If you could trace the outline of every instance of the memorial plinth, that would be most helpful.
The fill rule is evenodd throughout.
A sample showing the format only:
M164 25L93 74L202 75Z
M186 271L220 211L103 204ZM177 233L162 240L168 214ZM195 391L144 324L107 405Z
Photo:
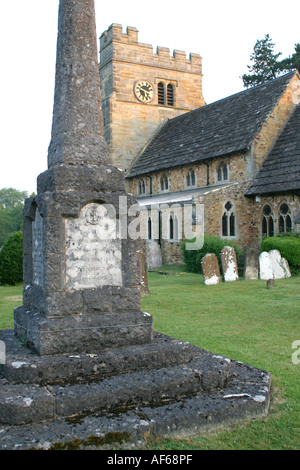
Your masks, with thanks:
M102 133L102 116L93 1L88 0L76 1L66 0L60 2L58 29L56 73L52 133L48 154L48 169L38 177L37 196L25 201L24 218L24 286L23 305L15 310L14 318L16 335L40 355L71 353L90 353L100 349L152 342L152 317L141 312L140 297L140 241L129 239L127 228L131 219L127 217L128 208L135 203L135 199L125 193L124 172L110 165L106 145Z

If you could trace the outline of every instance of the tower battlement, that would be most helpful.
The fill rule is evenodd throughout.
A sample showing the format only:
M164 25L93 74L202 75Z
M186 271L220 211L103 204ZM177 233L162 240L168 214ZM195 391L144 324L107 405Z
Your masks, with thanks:
M104 67L111 57L106 48L110 49L114 44L113 50L114 58L118 58L126 60L126 54L130 49L131 61L136 57L146 65L157 65L157 61L163 61L165 67L181 70L185 69L190 72L202 74L202 58L199 54L191 53L187 56L186 52L174 49L172 55L169 48L158 46L155 53L151 44L139 43L138 36L139 31L135 27L127 26L126 32L123 32L122 24L114 23L100 36L100 51L101 65ZM132 46L129 50L127 46Z

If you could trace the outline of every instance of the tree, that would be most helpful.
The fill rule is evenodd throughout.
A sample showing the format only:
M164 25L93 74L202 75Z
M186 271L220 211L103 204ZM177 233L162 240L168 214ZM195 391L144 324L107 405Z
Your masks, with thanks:
M13 188L4 188L0 190L0 248L8 238L10 234L20 230L22 226L23 216L23 203L24 199L28 197L27 191L20 191Z
M19 231L9 236L8 240L4 244L0 252L0 283L8 285L16 285L22 282L23 278L23 239L22 232Z
M287 57L289 58L284 59L280 62L280 66L282 70L282 71L286 72L290 70L294 70L297 69L300 73L300 43L296 43L298 44L295 44L295 53L293 53L292 56Z
M272 43L272 39L270 38L269 34L266 34L264 39L257 40L254 48L254 52L251 54L250 59L253 63L253 65L247 66L250 74L245 74L241 77L243 81L245 87L257 86L267 81L275 78L279 76L282 72L282 68L278 59L282 53L274 53L274 43Z

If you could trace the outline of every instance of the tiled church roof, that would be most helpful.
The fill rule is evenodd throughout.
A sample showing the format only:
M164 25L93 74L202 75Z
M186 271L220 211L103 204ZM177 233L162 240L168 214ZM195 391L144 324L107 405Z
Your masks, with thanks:
M126 177L131 177L165 169L205 160L224 155L230 154L248 149L252 142L293 76L294 72L290 73L259 86L251 88L226 98L171 119L166 122L137 159Z
M247 196L256 195L295 191L300 191L300 105L297 105L292 115L280 135L271 151L264 162L246 193Z

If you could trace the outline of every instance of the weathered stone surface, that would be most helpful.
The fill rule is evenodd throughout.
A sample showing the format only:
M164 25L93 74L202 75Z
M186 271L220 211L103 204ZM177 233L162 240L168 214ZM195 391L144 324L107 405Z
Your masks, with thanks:
M45 388L38 385L11 384L7 385L1 383L0 406L1 410L0 415L0 423L4 424L17 425L39 422L46 420L51 421L55 419L55 400L52 393Z
M235 281L239 279L238 273L238 269L236 255L234 248L227 246L226 245L221 252L221 261L224 281L226 282L231 281Z
M270 250L269 254L271 261L274 279L279 279L287 277L290 277L290 273L288 263L285 259L283 260L279 251L277 250Z
M122 286L122 255L121 240L118 236L118 232L117 221L115 211L111 211L104 205L91 203L82 208L79 218L65 219L66 253L66 289L96 288L102 286L114 285L118 286Z
M273 271L272 264L269 253L265 252L262 252L259 257L260 278L261 279L266 280L273 279Z
M83 191L89 190L99 192L99 190L106 191L106 190L118 192L124 190L125 185L124 172L110 165L77 165L56 165L38 176L37 183L38 193L70 190Z
M136 446L145 444L149 438L161 436L182 437L223 425L229 425L242 420L265 416L268 411L270 396L270 375L266 372L212 353L157 333L152 344L103 351L99 354L43 356L36 355L22 345L14 336L12 330L2 330L0 334L0 339L7 344L7 362L0 370L0 450L72 448L76 445L78 449Z
M245 261L245 265L244 278L246 281L251 280L257 280L259 275L259 254L257 249L253 248L248 248L246 252Z
M147 240L146 251L146 261L148 269L158 269L162 267L162 258L161 251L160 247L156 241L150 240L148 242Z
M144 296L149 294L148 274L147 273L146 252L146 244L147 243L143 242L141 247L140 254L140 264L141 278L140 285L141 295Z
M207 254L202 258L201 263L202 270L204 281L204 283L207 285L219 284L221 280L219 265L217 257L215 254Z
M14 313L15 333L20 340L25 341L29 348L41 355L76 353L95 353L100 351L105 348L115 348L138 344L144 344L152 341L152 319L151 315L140 312L127 312L108 314L82 315L58 317L46 317L38 312L30 310L23 306L15 309Z
M60 1L59 10L55 88L52 131L52 136L48 153L48 168L60 163L81 165L86 164L96 165L108 163L108 155L105 141L102 132L102 124L100 86L100 80L98 68L96 31L94 9L94 0L79 1L71 0Z
M282 267L285 274L284 278L285 277L291 277L291 274L289 264L287 260L285 258L281 257L281 263L280 263Z
M291 276L289 265L286 259L281 257L281 253L277 250L272 250L268 252L262 252L259 257L260 269L260 278L265 280L272 279L279 279L289 277Z

